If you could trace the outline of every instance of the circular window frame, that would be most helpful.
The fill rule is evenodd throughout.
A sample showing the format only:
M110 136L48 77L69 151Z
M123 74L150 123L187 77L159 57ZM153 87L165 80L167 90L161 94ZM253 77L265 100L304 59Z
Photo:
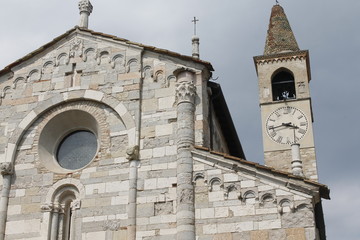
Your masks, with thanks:
M100 151L101 146L100 137L100 127L97 120L92 113L79 109L68 109L52 116L44 125L39 135L38 152L40 161L47 169L57 173L65 174L80 171L90 165L97 157ZM60 165L57 158L57 152L60 145L67 136L76 131L88 131L94 134L97 140L97 148L93 158L86 164L82 167L77 169L68 169L61 166Z
M73 129L64 134L62 138L60 138L60 139L56 145L53 155L55 159L55 160L60 167L64 169L76 171L76 170L84 168L90 164L93 161L97 154L99 150L99 143L97 134L90 130L85 128L81 128L79 129ZM76 133L80 133L78 132L85 132L90 133L92 134L96 141L96 147L94 155L92 156L90 160L83 161L87 163L85 164L81 163L82 166L80 168L76 168L72 169L73 168L67 168L61 165L59 157L59 152L62 145L65 141L67 138Z

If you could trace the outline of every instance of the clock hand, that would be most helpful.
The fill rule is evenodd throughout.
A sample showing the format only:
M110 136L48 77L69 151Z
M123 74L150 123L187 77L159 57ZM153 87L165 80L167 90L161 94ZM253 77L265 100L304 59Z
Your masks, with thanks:
M273 130L280 127L285 127L283 126L288 127L293 127L291 124L291 122L287 123L282 123L282 124L277 126L269 127L269 129Z
M298 129L299 127L295 125L292 125L290 121L289 123L282 123L282 126L290 127L291 128Z

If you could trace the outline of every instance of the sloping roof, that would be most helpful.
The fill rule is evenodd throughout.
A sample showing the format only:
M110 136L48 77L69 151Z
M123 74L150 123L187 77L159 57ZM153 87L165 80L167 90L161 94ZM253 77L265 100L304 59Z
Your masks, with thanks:
M210 62L204 61L190 56L182 55L178 53L174 52L168 50L142 44L130 41L126 39L122 38L116 36L93 31L85 28L81 28L76 26L63 34L57 37L50 42L44 45L32 52L10 64L0 71L0 76L9 72L11 72L12 68L26 61L50 47L67 37L74 32L78 31L91 34L93 36L97 36L106 38L125 43L127 44L144 48L146 50L178 58L183 60L196 62L205 65L209 71L214 71L214 70Z
M298 51L300 50L286 15L283 8L279 5L274 5L272 9L267 35L264 53L264 55L269 55L279 53L286 51Z
M320 196L325 199L330 199L330 192L329 188L325 185L319 183L300 176L296 176L288 172L277 170L273 168L262 165L261 164L249 161L222 153L216 152L204 147L199 146L195 146L195 149L200 151L205 152L214 156L219 156L225 159L229 160L234 161L234 164L238 163L243 164L247 166L255 168L255 169L264 171L274 175L297 181L300 181L306 184L319 189ZM237 166L233 166L234 169Z

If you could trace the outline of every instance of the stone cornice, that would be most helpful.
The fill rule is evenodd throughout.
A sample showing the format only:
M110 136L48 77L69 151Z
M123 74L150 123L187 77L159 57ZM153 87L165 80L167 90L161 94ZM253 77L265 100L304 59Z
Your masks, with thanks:
M308 59L309 53L309 51L307 50L303 50L301 51L292 52L287 52L275 54L267 55L255 56L254 59L255 64L274 63L272 62L285 61L301 59Z

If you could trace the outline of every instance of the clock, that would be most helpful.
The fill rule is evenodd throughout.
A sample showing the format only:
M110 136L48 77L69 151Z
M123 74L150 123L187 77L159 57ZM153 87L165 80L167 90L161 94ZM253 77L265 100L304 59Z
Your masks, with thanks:
M265 128L266 126L266 131L271 140L279 144L293 144L299 142L305 135L308 130L308 121L306 115L300 110L294 107L287 106L281 107L272 112L269 116L266 121Z

